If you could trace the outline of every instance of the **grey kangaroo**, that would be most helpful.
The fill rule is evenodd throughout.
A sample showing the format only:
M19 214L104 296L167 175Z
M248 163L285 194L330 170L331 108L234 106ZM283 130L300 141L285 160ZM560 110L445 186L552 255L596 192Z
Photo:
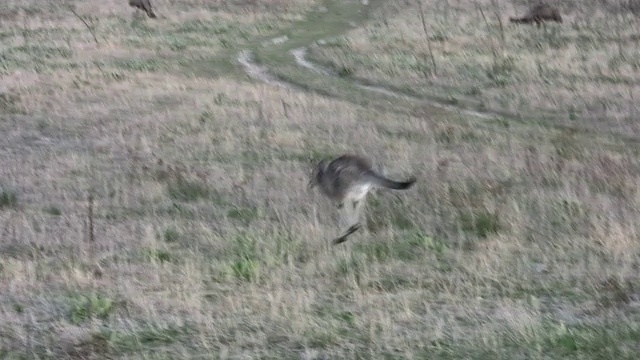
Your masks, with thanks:
M510 21L514 23L522 23L526 24L535 23L539 28L542 22L549 21L554 21L559 23L563 22L562 18L558 9L552 6L545 3L540 3L530 8L530 9L525 16L519 18L511 17Z
M140 9L146 12L147 15L151 18L156 18L156 16L152 9L151 5L150 0L129 0L129 5L136 8Z
M334 244L339 244L347 240L348 236L359 230L361 226L359 218L366 195L373 187L380 187L398 190L409 189L415 182L417 178L413 177L403 182L393 181L375 172L372 168L371 162L362 156L347 154L331 160L323 160L313 167L308 185L309 190L318 186L322 194L337 204L339 208L343 210L350 226L344 234L333 241Z

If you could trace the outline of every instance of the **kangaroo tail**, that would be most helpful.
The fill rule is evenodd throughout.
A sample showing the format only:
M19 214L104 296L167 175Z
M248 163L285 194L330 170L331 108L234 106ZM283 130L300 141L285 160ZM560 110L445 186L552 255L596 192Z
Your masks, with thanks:
M391 189L398 190L404 190L409 188L416 182L416 178L414 176L406 181L402 181L400 182L391 180L372 171L367 174L368 178L375 184L379 186Z
M517 18L511 17L509 18L510 22L515 23L529 23L533 21L529 18L527 17Z

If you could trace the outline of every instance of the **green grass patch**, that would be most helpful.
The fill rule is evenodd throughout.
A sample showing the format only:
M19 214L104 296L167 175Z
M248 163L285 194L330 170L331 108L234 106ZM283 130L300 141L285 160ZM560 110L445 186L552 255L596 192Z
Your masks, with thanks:
M17 206L18 204L18 196L16 192L12 190L7 189L3 189L1 190L0 191L0 209L7 208L13 208Z
M73 324L81 324L93 318L106 319L111 315L115 308L114 300L109 297L96 293L89 294L79 294L69 299L70 304L69 319Z

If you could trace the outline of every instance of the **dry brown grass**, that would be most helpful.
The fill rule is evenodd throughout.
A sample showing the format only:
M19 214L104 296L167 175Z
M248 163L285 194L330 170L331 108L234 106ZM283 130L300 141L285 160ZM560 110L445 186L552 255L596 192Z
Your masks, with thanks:
M430 109L406 115L403 102L388 103L386 110L366 108L341 100L249 82L220 58L212 57L212 66L228 70L223 77L191 71L176 55L140 57L140 53L161 54L166 44L181 43L189 48L204 38L203 53L218 40L196 27L171 40L154 39L151 46L142 46L155 36L130 30L151 27L150 34L167 34L192 16L205 20L225 16L242 26L224 33L234 50L243 29L251 33L246 39L265 36L263 20L283 27L311 1L265 20L232 6L226 16L211 10L194 10L179 21L127 23L132 15L125 4L115 9L96 1L94 6L107 16L99 36L109 44L93 47L91 37L74 16L60 10L33 22L26 32L32 48L47 56L31 57L20 31L3 28L0 128L0 357L11 359L44 358L275 358L279 359L362 358L634 358L638 351L638 223L640 164L633 148L626 148L614 138L542 127L507 127ZM368 201L368 231L352 236L344 246L328 246L338 232L335 207L305 188L311 160L348 151L368 154L393 177L415 172L420 180L410 192L396 194L380 191ZM157 1L158 14L168 15L171 2ZM94 193L93 216L88 217L88 194ZM72 34L70 47L62 40Z
M529 117L542 116L557 122L572 121L603 131L614 129L620 134L631 129L638 135L636 121L638 110L636 99L640 84L639 70L640 38L637 17L627 8L594 1L562 1L561 8L564 24L547 24L545 29L508 23L508 17L525 13L528 8L525 1L513 2L490 0L438 1L422 0L429 42L424 33L417 1L388 3L378 15L379 19L325 46L312 48L314 58L356 78L363 78L421 94L431 94L468 106L507 112L513 115Z

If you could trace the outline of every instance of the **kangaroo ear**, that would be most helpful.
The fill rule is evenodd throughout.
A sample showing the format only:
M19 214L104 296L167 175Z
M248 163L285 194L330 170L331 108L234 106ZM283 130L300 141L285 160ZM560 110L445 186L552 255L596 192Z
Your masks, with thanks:
M322 171L326 166L328 162L328 160L323 160L325 159L317 161L319 160L314 161L313 166L312 165L314 173L315 172Z
M308 170L307 174L308 173L310 180L310 181L314 181L320 171L322 171L323 167L323 163L322 161L318 162L314 161L309 164Z
M323 161L321 161L315 165L311 166L308 173L309 175L309 181L307 185L307 189L311 189L315 187L318 183L318 178L320 173L324 170Z

